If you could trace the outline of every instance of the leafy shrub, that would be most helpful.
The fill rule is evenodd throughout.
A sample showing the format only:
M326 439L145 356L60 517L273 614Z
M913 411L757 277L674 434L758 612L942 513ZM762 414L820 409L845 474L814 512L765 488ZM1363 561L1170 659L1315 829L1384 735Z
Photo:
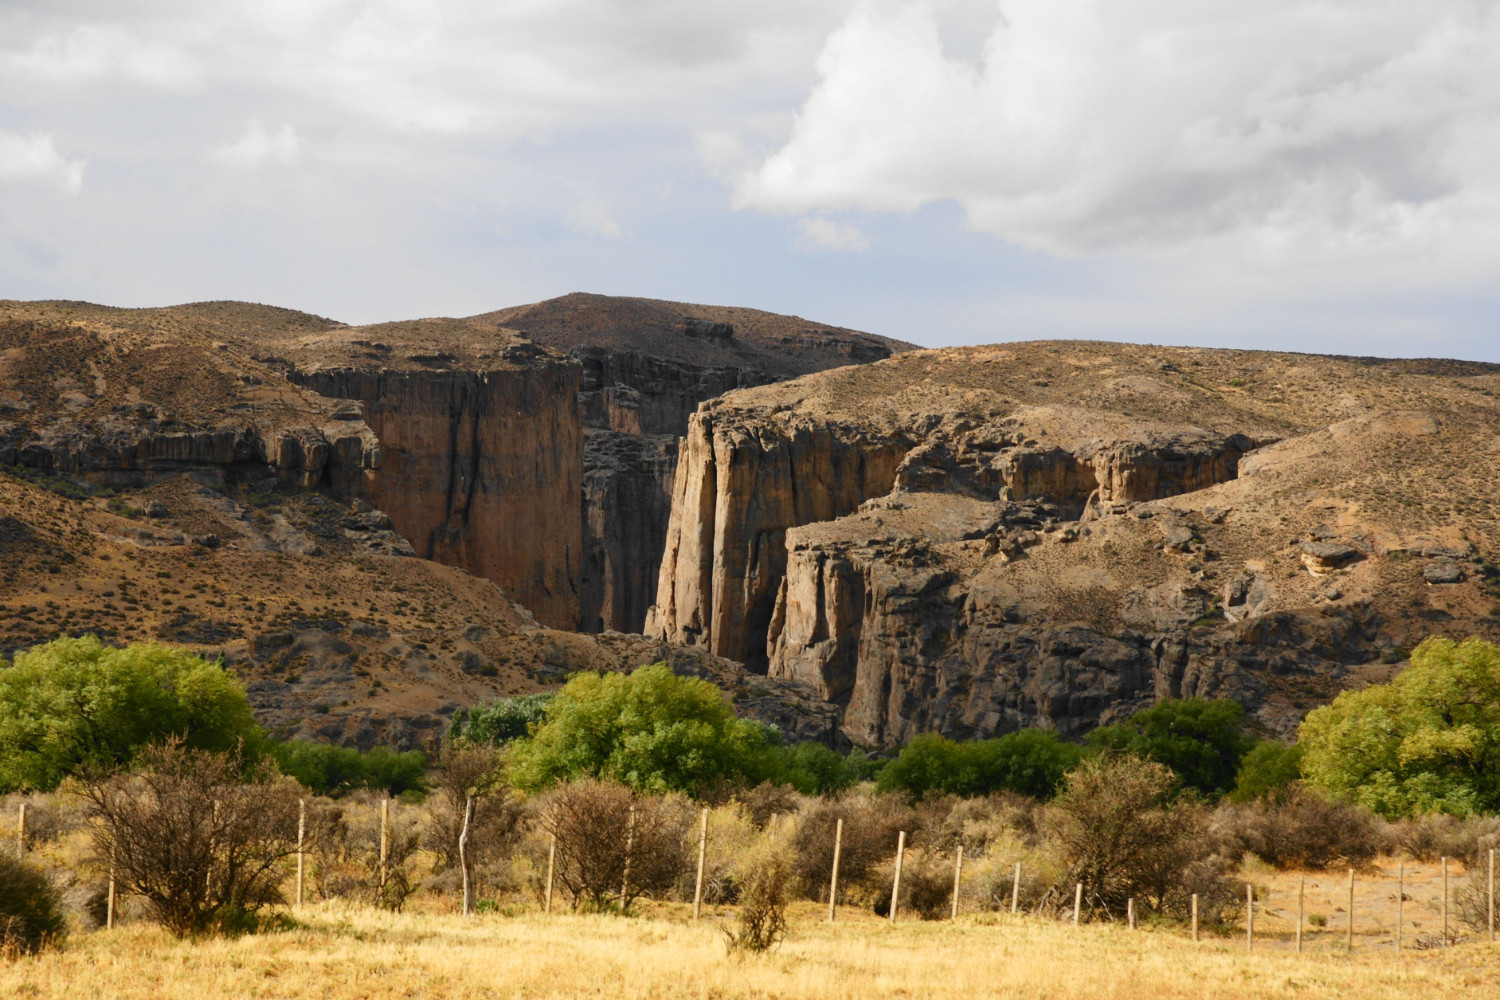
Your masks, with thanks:
M779 738L763 725L737 718L720 690L708 681L675 676L663 663L642 667L628 675L613 673L575 675L546 707L546 719L529 738L512 743L510 779L523 790L538 791L563 780L588 778L614 780L642 792L682 791L700 794L724 783L753 785L773 775L778 763Z
M81 786L94 820L94 863L101 871L113 865L121 889L142 897L154 918L177 936L253 929L259 909L282 901L278 889L285 859L295 854L299 790L281 778L268 763L248 768L237 754L195 750L175 741L142 750L138 773L106 775L101 771L86 772Z
M1176 774L1182 786L1212 796L1222 795L1234 788L1241 761L1256 741L1241 730L1244 707L1233 700L1167 699L1132 715L1126 722L1097 729L1087 737L1090 746L1103 750L1129 754L1165 765Z
M1369 811L1332 800L1298 783L1290 786L1278 795L1236 805L1224 804L1214 815L1215 827L1227 856L1240 857L1248 851L1274 867L1324 868L1331 865L1364 867L1387 848L1388 839L1384 824Z
M0 956L34 953L61 940L67 931L59 896L50 879L39 869L6 853L0 853Z
M1084 760L1066 779L1064 790L1043 813L1044 843L1062 877L1055 888L1054 906L1071 907L1073 886L1081 882L1089 908L1117 914L1124 911L1128 898L1135 897L1144 910L1180 916L1187 912L1190 895L1200 896L1200 915L1212 920L1234 899L1226 878L1231 863L1217 852L1205 809L1190 800L1172 802L1178 780L1166 765L1129 756L1105 755Z
M284 773L317 794L336 797L358 789L384 790L394 796L410 791L420 791L425 788L426 756L418 750L402 752L385 747L376 747L364 752L351 748L300 740L270 743L266 749Z
M1291 785L1299 780L1304 749L1300 744L1287 744L1269 740L1257 743L1243 758L1235 782L1235 789L1231 797L1240 802L1281 794Z
M243 744L252 757L263 739L241 686L222 667L187 652L153 644L133 645L124 649L107 648L92 636L77 639L65 638L17 654L13 666L0 668L0 792L21 789L49 790L84 765L115 769L130 762L141 747L175 736L188 748L224 752Z
M856 750L847 757L842 756L824 744L804 742L786 749L783 762L777 775L778 780L793 787L804 794L817 795L843 791L859 781L866 769L864 755Z
M902 790L917 798L936 792L969 797L985 795L1004 790L1045 799L1055 793L1064 774L1079 761L1081 749L1060 740L1054 732L1031 728L991 740L957 742L933 733L915 737L881 772L877 788L883 791Z
M556 881L572 899L573 907L607 908L612 900L625 910L639 895L661 893L671 888L688 864L686 837L692 815L677 801L659 797L636 797L624 786L588 780L558 786L543 804L540 815L541 827L556 839Z
M532 726L540 725L546 719L546 708L556 694L548 692L498 699L492 702L476 704L463 715L455 717L450 738L500 745L529 736Z
M793 896L796 879L794 860L786 841L777 842L767 838L763 838L744 853L734 868L734 878L739 887L739 903L735 930L725 930L730 950L761 952L771 949L783 939L787 927L786 910Z
M1308 783L1342 800L1354 802L1390 819L1436 812L1463 815L1500 812L1500 649L1474 637L1460 644L1444 638L1428 638L1411 653L1411 665L1390 683L1341 693L1332 704L1310 712L1299 729L1299 742L1306 748L1301 769Z

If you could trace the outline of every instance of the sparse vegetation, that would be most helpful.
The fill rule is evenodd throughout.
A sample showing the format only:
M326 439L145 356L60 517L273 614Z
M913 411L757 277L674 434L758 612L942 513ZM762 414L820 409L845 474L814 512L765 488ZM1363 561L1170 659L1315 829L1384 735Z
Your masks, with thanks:
M42 870L0 851L0 961L18 954L30 954L60 942L66 934L67 927L61 900L55 887Z

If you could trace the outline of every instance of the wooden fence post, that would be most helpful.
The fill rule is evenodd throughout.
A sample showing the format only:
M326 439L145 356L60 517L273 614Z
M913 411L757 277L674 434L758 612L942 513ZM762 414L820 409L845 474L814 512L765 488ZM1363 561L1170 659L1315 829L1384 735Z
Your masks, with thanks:
M1083 889L1083 884L1080 882L1075 885L1075 896L1072 922L1075 927L1079 926L1081 911L1081 905Z
M1489 939L1493 944L1495 937L1495 849L1489 849L1488 854L1488 930Z
M956 919L958 915L961 875L963 856L963 848L961 844L957 849L956 854L951 913L951 919Z
M1354 945L1354 884L1355 870L1351 867L1348 871L1348 921L1346 942L1348 951L1352 952Z
M835 922L838 885L838 877L841 848L842 818L837 818L836 824L829 893L829 913L828 918L830 923Z
M28 805L24 800L18 807L18 825L16 845L17 858L24 858L27 848L27 827Z
M1128 897L1127 902L1127 925L1130 930L1137 930L1137 920L1135 902L1134 897Z
M458 840L458 848L462 881L462 894L461 913L466 916L472 912L471 875L468 853L468 839L475 808L475 798L471 795L467 796L463 823Z
M544 904L544 913L550 913L552 905L555 864L556 844L556 834L552 833L550 840Z
M1199 918L1198 895L1195 893L1191 895L1190 904L1190 911L1192 940L1195 942L1199 941Z
M895 925L897 918L899 903L899 894L904 854L904 848L906 836L906 831L900 831L898 838L898 848L896 860L890 909L890 922Z
M1398 888L1396 914L1395 947L1398 954L1402 951L1403 939L1404 883L1404 861L1398 864Z
M116 874L114 850L111 846L106 905L106 930L113 930L115 923L116 897Z
M1247 952L1253 951L1254 916L1253 903L1253 886L1247 882L1246 887L1247 943Z
M1442 905L1442 921L1443 945L1446 949L1449 945L1449 880L1448 857L1441 858L1442 870L1443 890Z
M389 826L389 815L390 799L388 795L381 800L380 831L379 885L383 898L388 880Z
M1302 953L1303 947L1303 938L1305 919L1305 876L1299 876L1298 897L1298 913L1295 939L1297 953Z
M693 918L696 922L700 917L703 892L703 884L706 855L706 842L709 811L706 807L701 811L700 830L700 839L695 889Z
M305 843L306 821L306 803L304 798L299 798L299 810L297 840L296 897L296 905L299 909L303 906L305 897Z
M1010 911L1014 916L1018 911L1019 890L1022 873L1022 863L1018 861L1016 865L1013 880L1011 903Z
M633 837L636 813L635 807L632 803L629 811L627 827L627 833L620 899L620 903L622 912L626 909L628 896L628 887L633 847Z

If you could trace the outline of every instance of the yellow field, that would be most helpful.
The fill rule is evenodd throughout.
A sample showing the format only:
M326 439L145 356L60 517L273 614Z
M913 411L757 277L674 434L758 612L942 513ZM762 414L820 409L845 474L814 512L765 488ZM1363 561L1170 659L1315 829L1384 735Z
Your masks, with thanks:
M1131 998L1349 997L1414 999L1500 997L1500 946L1477 943L1398 956L1370 945L1351 958L1327 943L1302 956L1272 947L1247 956L1242 937L1207 939L1195 945L1179 933L1063 924L1004 915L965 917L956 922L903 922L899 927L854 911L830 927L813 903L797 907L788 941L768 956L729 956L715 919L689 924L690 907L660 906L639 917L518 915L391 914L326 903L303 910L297 929L236 939L180 942L145 924L79 935L64 950L0 965L0 996L82 1000L95 997L206 1000L222 998L394 998L563 997L732 998L1012 997L1039 1000Z

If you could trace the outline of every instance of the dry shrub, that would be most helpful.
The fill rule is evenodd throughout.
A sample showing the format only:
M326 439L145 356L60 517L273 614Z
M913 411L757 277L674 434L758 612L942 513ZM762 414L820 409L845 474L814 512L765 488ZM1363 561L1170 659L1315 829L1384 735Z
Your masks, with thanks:
M871 872L883 861L894 856L900 830L912 831L916 825L916 813L895 796L872 796L852 791L837 799L821 799L811 804L804 813L795 835L797 874L802 893L825 902L831 874L835 830L838 819L843 819L839 872L840 897L846 901L861 905L876 902L865 885Z
M740 889L736 874L741 860L759 841L747 807L735 800L727 804L713 808L709 812L704 872L703 900L710 905L733 903L739 898ZM689 899L693 898L699 831L699 826L695 821L687 828L685 849L690 865L679 878L677 888L678 898Z
M1454 887L1452 897L1454 912L1458 921L1477 933L1487 932L1489 924L1489 901L1488 867L1486 863L1471 866L1466 876ZM1497 916L1500 916L1500 900L1497 900Z
M1052 894L1051 889L1061 881L1061 876L1049 858L1034 853L1018 842L1013 841L993 841L987 854L972 858L965 852L960 901L961 911L1009 911L1014 891L1019 912L1030 913L1039 910ZM1016 862L1022 863L1018 891L1016 884Z
M430 820L422 834L422 845L433 857L433 875L425 884L435 891L456 891L462 885L458 848L468 797L475 796L475 807L465 851L476 888L510 884L509 862L515 851L525 810L500 779L501 760L498 751L492 746L464 741L452 741L443 745L438 758L432 793L428 801Z
M964 846L966 856L976 857L990 852L992 846L1021 844L1034 847L1038 840L1037 818L1040 806L1035 799L1012 792L1006 791L985 797L957 800L948 811L929 840L929 846L951 851L959 846Z
M1162 765L1126 756L1101 756L1084 760L1065 780L1064 789L1042 815L1045 846L1061 876L1041 906L1063 912L1072 907L1074 885L1082 882L1086 904L1094 915L1123 914L1128 899L1134 896L1145 911L1175 916L1186 914L1190 895L1199 895L1200 917L1216 920L1221 910L1233 902L1234 892L1226 879L1232 864L1218 852L1206 809L1195 803L1170 801L1177 782L1172 772Z
M398 913L422 885L418 865L418 849L423 837L423 823L419 810L393 800L390 804L384 881L380 856L380 798L368 793L357 793L333 803L321 800L309 804L308 825L314 894L322 896L353 899Z
M0 957L10 957L20 954L31 954L61 941L67 930L58 892L46 874L39 868L0 852Z
M18 831L19 807L23 802L27 805L26 832L27 844L33 847L52 843L69 833L83 827L85 823L83 803L73 795L32 793L28 794L16 794L0 797L0 837L6 842L13 842Z
M1436 861L1443 857L1461 860L1467 867L1474 867L1492 849L1500 849L1500 818L1475 816L1463 818L1440 814L1430 814L1414 818L1401 820L1391 825L1390 837L1396 849L1406 853L1415 860L1426 862Z
M93 830L94 865L103 871L113 865L120 888L143 899L151 916L177 936L254 929L259 909L281 902L278 886L285 873L285 861L295 853L298 810L297 785L280 777L270 764L248 768L239 754L189 750L177 741L143 750L138 774L86 774L81 786L97 824Z
M540 812L540 826L556 839L556 880L571 897L574 907L606 908L612 900L625 910L639 896L660 894L669 891L687 865L686 836L693 812L678 798L636 797L624 786L594 781L581 781L563 785L550 794Z
M725 929L730 950L762 952L774 947L784 937L787 925L786 910L793 897L797 878L793 850L788 838L763 837L746 851L735 866L733 876L739 888L739 906L734 929Z
M732 799L743 805L746 815L756 830L764 830L775 816L795 814L808 802L808 798L789 786L763 782L755 787L736 792Z
M938 919L948 916L951 908L954 868L954 854L916 849L907 851L902 859L899 906L899 912L918 915L925 919ZM882 916L888 916L895 873L895 859L891 858L878 865L867 878L868 890L874 898L873 911Z
M1214 827L1226 855L1237 858L1248 852L1277 868L1300 867L1317 869L1332 866L1364 868L1388 845L1385 825L1378 817L1358 807L1330 800L1297 782L1280 796L1221 806L1214 815Z

